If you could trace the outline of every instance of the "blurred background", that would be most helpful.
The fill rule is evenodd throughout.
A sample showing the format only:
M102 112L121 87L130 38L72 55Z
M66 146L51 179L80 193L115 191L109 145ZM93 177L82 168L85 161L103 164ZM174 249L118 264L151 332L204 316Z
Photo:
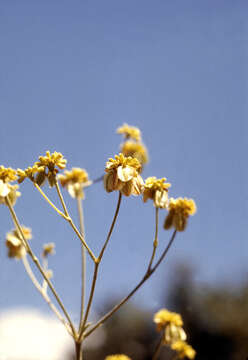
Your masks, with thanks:
M91 351L89 359L102 359L110 352L124 352L135 359L149 359L157 339L152 319L154 313L163 307L180 312L185 320L190 342L197 352L197 359L244 359L248 356L246 323L248 315L247 264L247 164L246 160L247 138L247 0L172 1L156 0L57 1L0 1L0 107L1 121L0 164L17 168L25 168L33 164L47 150L61 152L68 161L67 168L84 167L92 179L102 176L107 159L117 153L122 140L115 130L125 122L140 128L149 153L150 162L144 169L143 176L166 177L171 184L170 196L194 197L199 211L190 221L186 231L178 235L166 260L152 277L123 309L106 325L102 339ZM92 321L130 291L143 276L151 253L154 234L154 209L152 203L143 204L141 198L124 198L115 230L100 269L94 302ZM56 255L50 259L49 266L53 271L56 288L75 321L79 319L80 297L80 243L64 220L59 218L27 180L21 187L22 196L17 202L15 208L22 224L32 228L33 236L31 246L37 254L41 253L43 243L56 242ZM5 235L13 226L6 207L1 206L0 280L0 360L40 359L39 355L27 355L3 353L7 324L1 326L8 316L30 312L36 316L49 316L50 311L24 272L21 262L6 258ZM84 206L87 241L97 254L103 244L112 220L117 200L117 193L106 194L100 182L87 189ZM159 245L158 252L163 250L171 234L161 228L166 214L160 210ZM72 215L77 222L76 205L65 192L65 197ZM38 321L29 326L37 336L40 328ZM91 282L92 266L88 261L88 289ZM56 201L53 191L46 186L44 190ZM24 329L19 322L14 328L19 334ZM40 343L46 343L46 331L40 337ZM55 353L51 359L62 358ZM164 353L160 358L170 358Z

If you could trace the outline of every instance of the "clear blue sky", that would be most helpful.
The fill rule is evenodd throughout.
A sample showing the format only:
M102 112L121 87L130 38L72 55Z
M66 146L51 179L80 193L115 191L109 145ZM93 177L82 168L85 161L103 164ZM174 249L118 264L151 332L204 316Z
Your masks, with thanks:
M173 280L173 265L179 261L187 261L195 267L195 276L199 284L237 283L246 280L248 244L247 239L247 131L247 47L248 36L247 17L248 4L246 0L194 1L139 0L71 1L12 1L0 2L0 108L1 124L0 163L8 166L24 168L30 165L47 150L62 152L68 160L68 168L79 166L86 168L92 179L102 174L107 158L118 152L121 137L115 134L116 128L125 122L140 127L150 155L150 163L145 169L143 176L167 177L172 185L170 195L194 197L199 211L190 221L187 231L178 236L166 262L135 297L135 302L156 310L164 287ZM154 228L154 209L151 203L143 204L140 198L124 198L117 226L104 260L97 285L96 302L99 306L109 295L125 295L142 276L151 251ZM55 273L54 281L68 308L77 317L79 305L80 277L80 250L79 242L68 227L47 205L28 182L22 186L22 196L15 207L23 224L32 227L34 236L31 244L36 251L40 251L43 242L56 241L57 253L49 264ZM22 304L47 309L24 273L21 264L7 258L4 242L5 234L12 226L6 207L1 206L0 283L0 309ZM85 201L86 233L88 242L95 250L99 249L105 238L113 216L117 194L106 194L99 183L89 190ZM162 249L170 235L161 228L166 213L161 212L159 240ZM72 212L76 217L75 206L67 195Z

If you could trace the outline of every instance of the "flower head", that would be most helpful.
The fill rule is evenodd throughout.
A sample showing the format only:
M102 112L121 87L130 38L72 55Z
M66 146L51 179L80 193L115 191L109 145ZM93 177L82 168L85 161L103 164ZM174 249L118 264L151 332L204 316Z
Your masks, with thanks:
M182 358L186 357L189 359L194 359L196 355L196 353L194 349L188 344L184 341L179 340L179 341L174 342L171 346L171 348L177 352L178 354L179 359L184 359Z
M165 229L169 229L173 227L178 231L184 231L187 225L188 218L190 215L194 215L196 211L196 207L195 203L193 199L181 198L173 199L172 197L169 202L169 212L165 220L164 227Z
M131 360L128 356L121 354L117 355L110 355L105 358L105 360Z
M43 257L47 257L49 255L53 255L55 252L55 244L53 243L47 243L49 244L44 244L43 246L43 250L42 255Z
M138 159L138 160L142 166L148 162L148 153L146 148L145 145L140 142L132 141L128 140L121 144L120 150L123 155L127 157L130 156L134 158Z
M153 200L154 206L158 208L166 208L168 205L168 190L171 185L170 183L166 183L166 178L157 179L156 177L148 177L145 182L143 196L143 201L145 202L149 199Z
M59 179L62 186L67 188L68 191L70 195L74 198L84 198L84 188L92 184L92 183L89 179L87 171L83 169L79 168L72 168L72 170L70 171L65 171L63 175L59 175Z
M141 133L139 129L136 127L130 126L127 124L123 124L123 126L122 126L117 129L117 133L119 134L123 134L125 140L130 138L137 141L140 141L141 137Z
M8 198L12 206L14 205L17 199L21 194L19 191L16 190L20 187L17 185L11 185L8 183L4 183L1 179L0 181L0 204L6 204L6 197L8 194Z
M7 232L6 239L6 245L8 249L8 257L13 258L19 259L23 257L25 255L26 251L21 237L19 233L16 229L15 229L8 233ZM28 240L32 238L31 229L26 227L22 226L22 231L24 236L26 240Z
M154 316L154 321L157 325L157 331L159 332L165 329L165 328L168 324L172 324L176 326L180 326L180 328L183 324L183 321L180 314L173 312L171 312L166 309L161 309L161 310L157 312Z
M51 187L55 185L56 179L56 175L59 171L56 167L60 169L64 169L66 165L67 160L63 158L62 154L58 152L50 153L50 151L47 151L45 156L40 156L39 161L35 162L33 166L28 168L24 170L20 169L17 170L18 180L19 183L23 182L27 177L33 182L40 186L44 184L45 180L47 179Z
M16 172L17 171L11 168L5 168L4 166L0 166L0 180L1 180L5 183L11 182L17 179Z
M107 192L111 192L115 190L121 191L125 196L136 195L141 194L144 185L143 180L139 174L141 166L138 160L130 157L126 157L121 153L115 156L115 159L110 158L106 165L105 169L106 173L104 177L104 186Z

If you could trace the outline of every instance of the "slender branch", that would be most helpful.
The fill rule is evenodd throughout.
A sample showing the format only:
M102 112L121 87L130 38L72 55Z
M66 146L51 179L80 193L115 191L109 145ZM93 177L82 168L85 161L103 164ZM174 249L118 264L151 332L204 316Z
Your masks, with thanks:
M57 180L57 177L55 180L55 185L60 201L64 210L64 213L68 219L70 217L68 211L63 197L60 189L59 184Z
M93 184L98 183L98 182L103 181L104 177L104 175L101 176L93 180Z
M161 350L161 348L163 345L164 334L163 333L155 349L155 351L153 355L152 360L157 360Z
M81 301L80 318L79 329L80 329L82 321L83 321L84 307L85 302L86 282L86 255L85 248L82 243L81 246L81 253L82 263L82 267L81 271L82 277ZM82 199L78 198L77 199L77 203L79 218L80 227L80 231L81 235L85 238L84 219L83 210Z
M46 281L54 296L69 323L72 331L73 336L76 337L76 331L68 313L67 312L63 304L53 286L51 282L48 278L41 265L39 262L38 258L35 256L24 235L22 229L15 212L13 207L7 195L6 197L6 202L11 214L15 224L21 236L23 243L24 243L28 253L31 257L36 266L43 277Z
M68 220L67 216L54 205L53 203L46 195L42 190L38 184L34 183L33 183L34 185L44 198L53 208L58 214L67 220Z
M109 241L113 231L116 221L119 212L122 196L121 192L119 192L118 202L117 205L113 220L108 234L106 240L98 257L99 263L101 260L103 255Z
M94 326L83 334L84 338L86 338L116 312L121 306L127 302L146 281L156 270L165 257L173 242L175 238L176 234L176 229L173 233L171 238L166 248L153 268L147 270L146 273L142 279L129 294L125 297L97 322Z
M159 210L156 206L155 211L155 238L153 244L153 250L151 258L149 263L148 270L150 270L152 266L152 265L155 255L158 244L158 210Z
M71 329L69 325L65 320L59 311L56 307L52 302L50 298L44 290L43 288L38 281L33 272L31 268L26 255L25 254L22 258L23 263L26 271L32 282L36 288L42 296L49 306L54 313L57 317L63 324L66 328L69 334L72 335Z

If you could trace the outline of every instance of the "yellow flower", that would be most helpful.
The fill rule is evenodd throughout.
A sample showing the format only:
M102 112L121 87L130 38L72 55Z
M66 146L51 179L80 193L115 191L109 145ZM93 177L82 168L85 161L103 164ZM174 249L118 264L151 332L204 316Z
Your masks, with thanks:
M166 208L168 205L168 190L171 185L170 183L165 183L166 179L166 178L157 179L156 177L148 177L145 182L143 196L143 201L145 202L149 199L153 200L154 206L158 208Z
M183 322L180 314L173 312L171 312L166 309L161 309L161 310L157 312L154 316L154 321L157 325L157 331L159 332L165 329L165 327L169 324L173 324L173 325L181 327L183 324Z
M127 124L123 124L123 126L122 126L117 129L117 133L119 134L123 134L125 139L127 139L131 138L137 141L140 141L141 137L141 133L139 129L136 127L130 126Z
M11 182L15 180L16 180L17 176L16 175L16 170L15 170L11 168L5 168L4 166L0 166L0 180L1 180L5 183Z
M190 359L194 359L196 355L196 353L194 349L188 344L184 341L179 340L179 341L174 342L171 346L171 348L177 352L180 359L182 359L185 357L189 358Z
M134 158L138 159L138 160L142 166L148 162L148 155L146 147L140 142L130 141L126 141L122 144L121 145L120 150L123 155L127 157L130 156Z
M43 257L47 257L49 255L53 255L55 252L55 244L53 243L47 243L49 244L44 244L43 246L43 250L42 255Z
M55 185L56 179L56 175L59 171L56 167L60 169L64 169L66 165L67 160L63 158L63 156L61 153L55 152L51 154L50 151L47 151L45 156L40 156L38 161L31 167L24 170L20 169L17 170L18 180L19 183L23 182L27 177L33 182L41 186L43 185L46 179L47 179L51 187Z
M141 166L138 160L134 158L130 157L126 157L121 153L115 156L115 159L110 158L106 165L105 169L106 173L104 177L104 186L107 192L111 192L115 190L121 191L125 196L136 195L140 195L143 190L144 183L142 178L139 173Z
M12 206L13 205L14 205L17 199L21 194L19 191L16 190L20 187L17 185L11 185L7 183L7 184L0 180L0 204L6 204L6 196L8 195L9 200Z
M105 360L130 360L132 359L127 356L122 354L118 354L120 355L110 355L106 357L105 356Z
M62 186L67 188L68 191L70 195L74 198L79 198L83 199L84 197L84 193L83 189L88 186L92 184L92 181L89 180L87 171L83 169L79 168L72 168L71 172L66 170L63 175L59 175L59 179Z
M165 220L164 227L165 229L169 229L173 227L178 231L184 231L187 225L187 220L190 215L194 215L196 211L196 207L195 203L193 199L181 198L175 199L171 198L169 202L169 212Z
M181 340L181 341L185 341L187 338L186 334L184 330L181 326L178 326L173 323L168 323L168 325L166 325L164 332L164 338L163 340L164 344L172 344L173 342Z
M23 257L25 255L26 251L21 238L18 232L15 228L15 230L13 230L9 233L7 233L6 238L6 245L8 249L8 257L13 258L19 259ZM32 238L31 231L32 230L23 226L22 225L22 229L25 239L28 240Z

